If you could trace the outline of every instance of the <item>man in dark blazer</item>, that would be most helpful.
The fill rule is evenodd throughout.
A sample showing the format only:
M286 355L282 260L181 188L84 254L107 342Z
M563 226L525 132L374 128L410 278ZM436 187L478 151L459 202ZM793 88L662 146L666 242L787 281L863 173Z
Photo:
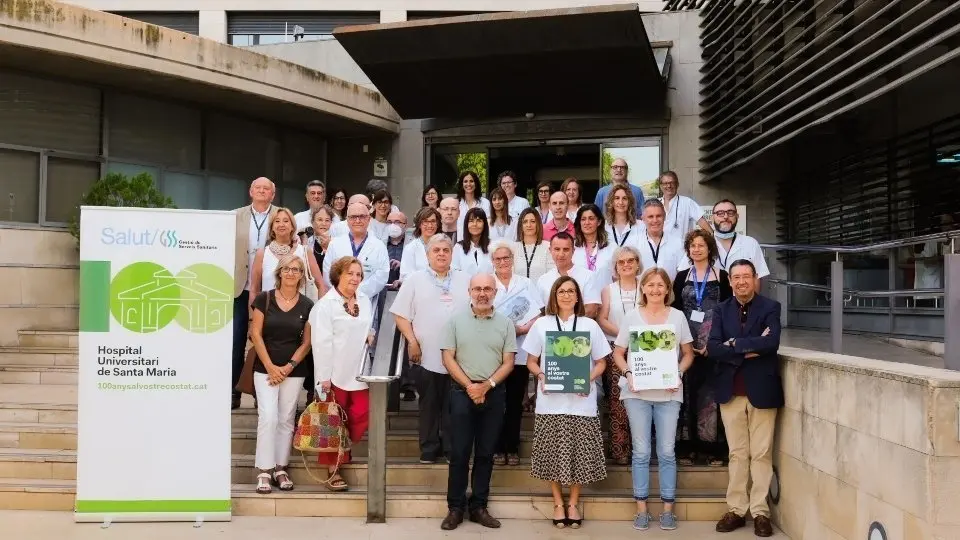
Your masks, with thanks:
M727 493L728 511L716 525L717 532L730 532L744 526L747 510L752 514L756 537L772 537L773 530L766 498L772 476L772 456L777 409L785 405L778 359L781 308L778 302L757 294L759 282L755 266L749 260L741 259L732 263L729 274L734 296L722 302L715 308L708 346L708 355L717 361L718 370L715 395L719 405L729 447L729 481ZM748 494L747 487L752 474L752 486Z

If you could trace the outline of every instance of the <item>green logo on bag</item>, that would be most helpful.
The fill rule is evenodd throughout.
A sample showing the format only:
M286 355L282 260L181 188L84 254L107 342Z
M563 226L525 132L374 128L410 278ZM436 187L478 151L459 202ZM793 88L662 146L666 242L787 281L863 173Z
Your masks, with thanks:
M228 272L212 264L200 263L184 268L176 276L161 265L151 262L137 262L124 267L112 278L110 286L110 310L115 320L128 330L139 333L151 333L160 330L174 320L188 332L205 334L220 330L232 320L233 310L233 281Z

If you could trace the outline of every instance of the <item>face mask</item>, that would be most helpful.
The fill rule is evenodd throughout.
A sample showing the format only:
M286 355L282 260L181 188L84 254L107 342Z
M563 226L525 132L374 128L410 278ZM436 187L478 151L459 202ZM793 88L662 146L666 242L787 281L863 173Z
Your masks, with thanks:
M402 236L404 231L398 224L390 224L386 227L386 231L389 237L390 238L394 239L398 238Z

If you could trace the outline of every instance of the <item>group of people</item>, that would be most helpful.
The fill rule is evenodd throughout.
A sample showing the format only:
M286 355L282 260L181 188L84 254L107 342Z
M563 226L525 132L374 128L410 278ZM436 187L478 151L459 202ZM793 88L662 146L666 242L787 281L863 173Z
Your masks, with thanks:
M769 273L757 241L737 231L737 206L726 198L714 204L711 224L693 199L678 195L679 179L670 170L660 175L661 198L644 200L639 188L627 182L627 163L617 158L611 167L611 184L600 189L594 203L581 204L580 182L570 177L555 193L548 182L537 185L537 207L516 194L517 176L508 170L500 174L489 199L482 195L480 176L468 170L459 176L456 196L444 196L434 185L426 188L408 236L406 216L395 207L385 185L368 185L368 193L345 197L343 212L326 205L323 182L307 184L308 211L297 214L272 206L274 186L262 177L250 186L251 205L237 210L237 257L234 326L234 370L237 379L248 334L257 354L257 492L294 488L286 471L298 399L305 388L310 399L333 395L345 411L351 440L361 438L369 422L367 387L354 379L367 348L374 343L381 316L393 316L408 346L401 389L406 400L418 400L420 463L449 462L447 531L454 529L466 518L491 528L501 524L486 511L493 466L519 466L521 422L525 408L535 412L531 476L548 482L554 499L554 526L578 528L582 525L581 487L606 478L607 456L619 465L631 465L637 509L634 528L649 529L649 464L655 439L663 510L657 520L662 530L674 529L678 463L721 465L729 455L728 511L716 526L721 533L742 527L749 511L758 537L773 534L765 499L772 470L772 448L776 411L783 399L778 370L779 304L758 294L760 279ZM635 391L627 352L631 327L672 324L677 336L677 369L682 382L673 388ZM557 393L544 385L549 331L589 333L589 383L581 393ZM330 468L329 489L349 489L329 458L320 461ZM600 411L608 409L610 446L605 450ZM387 308L384 290L399 291ZM537 392L527 394L532 379Z

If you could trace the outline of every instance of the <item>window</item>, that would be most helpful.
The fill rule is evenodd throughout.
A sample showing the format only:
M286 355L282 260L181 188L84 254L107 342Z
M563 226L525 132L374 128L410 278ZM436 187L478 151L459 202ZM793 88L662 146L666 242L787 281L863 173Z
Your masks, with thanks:
M100 174L100 163L96 161L73 159L50 156L47 159L46 203L45 222L58 223L67 223L76 213L83 194L97 181Z
M325 11L321 12L287 11L285 12L242 12L228 13L227 25L228 41L231 45L240 46L259 45L294 42L295 27L299 26L303 33L298 35L298 41L306 41L332 39L333 30L339 27L355 25L376 24L380 22L380 15L378 11L362 12L347 12Z
M0 193L0 221L15 222L37 223L39 219L38 208L40 157L39 153L10 150L0 148L0 183L3 187Z
M210 176L208 184L208 208L218 210L231 210L245 206L248 202L248 193L249 189L246 182L233 178Z
M164 194L172 198L175 205L179 208L204 209L205 187L205 177L201 175L172 172L167 171L163 173L162 190Z

